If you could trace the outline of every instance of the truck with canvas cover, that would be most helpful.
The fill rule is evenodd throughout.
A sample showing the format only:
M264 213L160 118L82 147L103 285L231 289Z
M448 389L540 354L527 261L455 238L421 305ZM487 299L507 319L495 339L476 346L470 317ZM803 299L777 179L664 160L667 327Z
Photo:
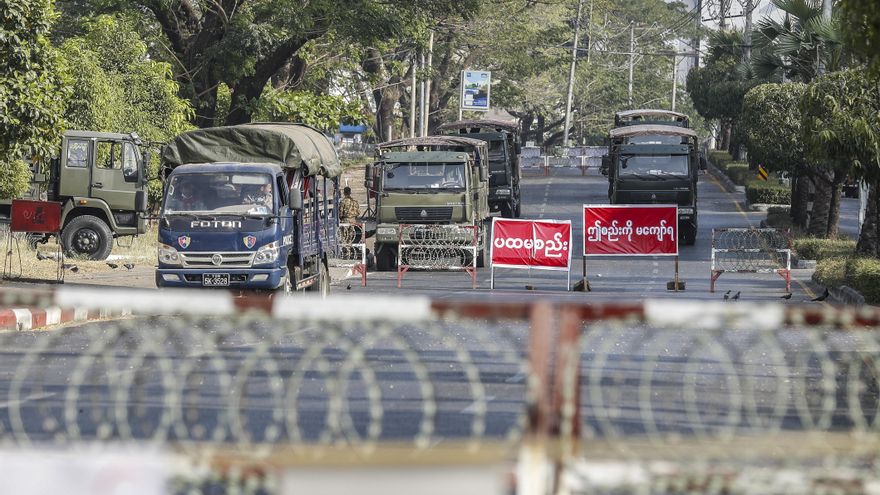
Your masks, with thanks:
M614 128L635 125L667 125L679 127L689 128L689 117L685 114L667 110L657 109L637 109L635 110L626 110L615 113L614 124Z
M42 200L62 203L62 211L60 241L67 255L97 260L104 260L110 255L114 239L142 234L146 231L144 214L147 209L147 188L145 167L149 160L149 149L135 133L127 134L72 130L63 133L59 154L44 165L38 160L31 164L32 175L29 190L21 199ZM0 219L10 219L12 198L2 198L0 202ZM48 237L42 234L30 234L29 239L31 243L46 242Z
M476 228L480 252L476 261L482 267L490 216L488 201L489 185L488 148L486 141L459 136L428 136L391 141L378 145L376 163L367 166L365 181L367 189L375 199L376 224L375 243L376 268L381 271L396 269L400 228L401 224L448 225L472 226L470 237Z
M183 133L167 144L162 153L162 173L166 180L160 214L157 283L161 287L220 287L238 290L271 290L285 292L306 289L328 294L330 282L326 256L335 250L337 239L339 190L338 177L342 170L336 151L329 139L316 129L300 124L262 123L201 129Z
M503 218L518 218L521 214L521 204L520 183L521 177L519 156L520 152L519 133L519 124L512 122L485 119L483 120L465 120L444 124L438 127L438 132L442 134L455 135L486 141L489 149L489 205L491 210L500 212Z
M697 201L697 188L698 176L701 166L697 149L697 133L689 128L664 125L639 125L614 128L609 133L609 152L603 159L603 173L608 176L610 204L678 204L679 239L683 244L692 245L696 239L698 222Z

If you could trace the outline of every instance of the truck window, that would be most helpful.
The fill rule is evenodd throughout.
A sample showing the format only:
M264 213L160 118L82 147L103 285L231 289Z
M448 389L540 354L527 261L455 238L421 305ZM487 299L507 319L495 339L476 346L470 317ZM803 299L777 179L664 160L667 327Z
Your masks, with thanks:
M131 143L125 142L123 148L123 157L122 166L123 170L126 175L132 174L136 171L140 158L140 154L137 148Z
M384 181L384 189L388 190L401 189L444 189L461 190L465 188L466 164L460 163L412 162L414 163L391 163L386 166Z
M170 182L166 196L163 214L184 212L195 213L223 213L247 215L252 214L267 214L274 211L274 193L273 181L270 175L251 173L216 174L210 173L189 173L174 176Z
M67 147L67 159L66 166L70 168L86 168L88 165L88 151L89 145L88 141L80 140L69 140Z
M97 168L108 169L121 169L122 166L121 147L119 143L108 141L99 141L97 144L95 165Z
M689 173L688 163L689 155L645 155L621 154L619 160L620 176L639 176L643 175L666 176L668 175L687 176Z

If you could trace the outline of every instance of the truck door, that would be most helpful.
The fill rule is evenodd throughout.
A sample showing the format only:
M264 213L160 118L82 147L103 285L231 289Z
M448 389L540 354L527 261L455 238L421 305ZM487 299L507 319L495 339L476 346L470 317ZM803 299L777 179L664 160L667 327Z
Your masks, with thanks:
M131 161L135 162L133 166L137 166L137 151L132 143L116 141L108 141L100 140L96 142L95 155L92 171L91 196L105 201L112 210L124 210L133 211L135 207L135 184L125 182L123 174L123 168L132 167Z
M58 193L60 197L83 196L89 196L91 167L92 141L86 138L72 138L64 137L58 181Z

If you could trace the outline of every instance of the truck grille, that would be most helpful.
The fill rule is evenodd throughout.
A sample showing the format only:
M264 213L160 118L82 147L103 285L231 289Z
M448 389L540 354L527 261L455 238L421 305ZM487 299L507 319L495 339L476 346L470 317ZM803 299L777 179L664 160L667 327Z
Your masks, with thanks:
M397 219L404 222L433 222L448 221L452 219L452 207L396 207L395 212ZM421 215L423 211L425 214Z
M180 253L181 260L184 268L249 268L252 264L254 252L223 252L217 253L191 252L189 253ZM213 257L218 254L221 260L219 264L214 264Z

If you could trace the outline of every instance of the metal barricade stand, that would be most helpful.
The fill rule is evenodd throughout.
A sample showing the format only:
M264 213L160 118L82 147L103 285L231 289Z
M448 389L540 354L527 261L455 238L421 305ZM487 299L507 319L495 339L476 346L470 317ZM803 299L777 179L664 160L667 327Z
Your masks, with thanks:
M464 271L470 276L473 290L478 284L476 279L478 248L478 231L477 226L408 224L401 224L399 232L398 255L398 288L400 288L404 274L411 269L431 271Z
M787 292L791 292L791 261L792 243L790 231L770 228L723 228L712 230L711 270L710 277L710 292L714 294L716 281L724 273L775 273L784 279Z
M62 204L57 202L24 200L13 200L11 206L11 221L7 232L6 253L2 275L3 279L22 279L22 269L21 250L16 234L51 234L55 236L58 253L54 258L58 261L55 282L64 283L64 252L60 239ZM18 261L17 271L14 262L14 254L17 255Z
M367 287L367 264L366 243L365 228L363 223L339 223L338 236L337 251L329 261L330 265L335 267L350 268L352 272L360 275L362 287Z

